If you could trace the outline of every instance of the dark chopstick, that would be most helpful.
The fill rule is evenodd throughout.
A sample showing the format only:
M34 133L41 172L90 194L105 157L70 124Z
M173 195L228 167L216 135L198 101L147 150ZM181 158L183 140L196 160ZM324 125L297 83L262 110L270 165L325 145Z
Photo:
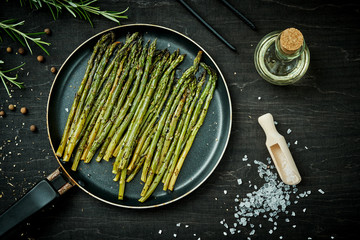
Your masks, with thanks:
M225 0L220 0L230 9L245 23L253 30L256 30L256 26L246 17L239 11L228 2Z
M224 43L228 46L231 50L236 51L236 48L232 45L225 39L210 25L200 16L185 2L182 0L177 0L189 11L202 23L214 34Z

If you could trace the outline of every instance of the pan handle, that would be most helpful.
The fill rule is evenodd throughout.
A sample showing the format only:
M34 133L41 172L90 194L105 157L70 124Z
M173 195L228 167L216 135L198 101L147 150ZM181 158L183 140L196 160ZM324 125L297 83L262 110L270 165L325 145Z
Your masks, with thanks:
M64 193L73 186L61 172L59 168L51 174L46 179L42 180L38 183L19 200L9 208L5 212L0 215L0 237L30 216L44 207Z

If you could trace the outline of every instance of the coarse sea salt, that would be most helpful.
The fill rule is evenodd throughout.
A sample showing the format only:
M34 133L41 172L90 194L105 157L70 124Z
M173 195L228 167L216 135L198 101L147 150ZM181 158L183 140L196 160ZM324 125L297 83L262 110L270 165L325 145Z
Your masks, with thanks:
M296 185L291 186L285 184L279 179L272 162L271 158L266 158L267 164L257 160L254 160L254 166L257 166L257 171L260 177L266 182L261 186L257 184L253 191L248 193L243 197L238 194L234 200L235 204L234 209L234 223L229 225L235 226L230 228L225 219L221 220L220 222L229 234L241 233L241 228L249 226L253 229L249 232L243 231L248 233L248 238L254 234L256 230L263 227L262 223L255 225L254 223L260 221L253 219L260 217L269 223L273 223L273 226L268 226L267 232L271 234L279 228L278 223L274 220L279 219L279 214L286 214L285 217L290 215L294 217L296 215L294 211L288 211L287 209L293 201L290 199L294 197L299 198L304 198L311 194L311 191L306 191L299 194ZM242 179L236 179L238 185L242 185ZM248 156L244 154L243 161L248 161ZM285 222L290 222L290 218L285 218ZM251 187L251 181L249 181L249 187ZM295 224L291 227L296 228Z

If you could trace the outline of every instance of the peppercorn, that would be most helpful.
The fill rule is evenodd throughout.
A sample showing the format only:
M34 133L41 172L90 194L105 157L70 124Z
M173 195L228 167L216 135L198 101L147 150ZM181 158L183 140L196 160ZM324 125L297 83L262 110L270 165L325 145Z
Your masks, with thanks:
M26 107L22 107L20 110L21 113L25 115L27 112L27 108Z
M3 117L5 116L5 111L1 110L0 112L0 116Z
M37 56L37 60L40 62L43 62L44 61L44 57L42 55L38 55L40 56Z
M12 52L12 48L11 47L7 47L6 49L7 53L11 53Z
M38 129L37 128L35 125L31 125L30 128L31 131L34 132Z
M55 67L51 67L50 71L53 73L56 73L57 69Z
M45 34L50 35L51 33L51 32L50 28L45 28L47 29L44 29Z
M25 49L21 47L18 49L18 53L22 55L25 54Z
M8 109L12 111L15 110L15 106L12 104L11 103L8 107Z

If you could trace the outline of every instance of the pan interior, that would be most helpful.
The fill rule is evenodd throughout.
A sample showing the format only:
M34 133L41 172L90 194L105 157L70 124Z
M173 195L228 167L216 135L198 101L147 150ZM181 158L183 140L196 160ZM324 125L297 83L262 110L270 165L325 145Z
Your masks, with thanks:
M164 192L160 183L152 196L144 203L138 202L143 184L140 180L140 174L132 181L126 184L125 196L123 201L117 199L119 183L113 181L112 167L113 159L108 162L104 161L99 163L94 160L88 165L81 162L76 172L71 171L71 162L67 163L58 160L62 167L81 188L93 196L112 204L125 207L150 207L165 204L186 195L199 186L214 170L222 156L228 141L231 125L231 106L230 99L225 81L216 65L205 52L201 60L218 71L219 78L216 89L205 120L188 155L178 178L173 192ZM75 94L84 74L86 66L98 37L93 37L82 45L69 57L60 70L53 85L48 106L48 122L50 139L54 152L58 147ZM181 76L182 72L191 65L197 53L201 48L191 40L175 32L168 29L151 25L130 25L112 29L118 40L124 42L127 33L140 32L143 36L145 41L157 39L157 50L166 48L171 52L180 49L180 54L186 54L186 58L178 68L177 77Z

